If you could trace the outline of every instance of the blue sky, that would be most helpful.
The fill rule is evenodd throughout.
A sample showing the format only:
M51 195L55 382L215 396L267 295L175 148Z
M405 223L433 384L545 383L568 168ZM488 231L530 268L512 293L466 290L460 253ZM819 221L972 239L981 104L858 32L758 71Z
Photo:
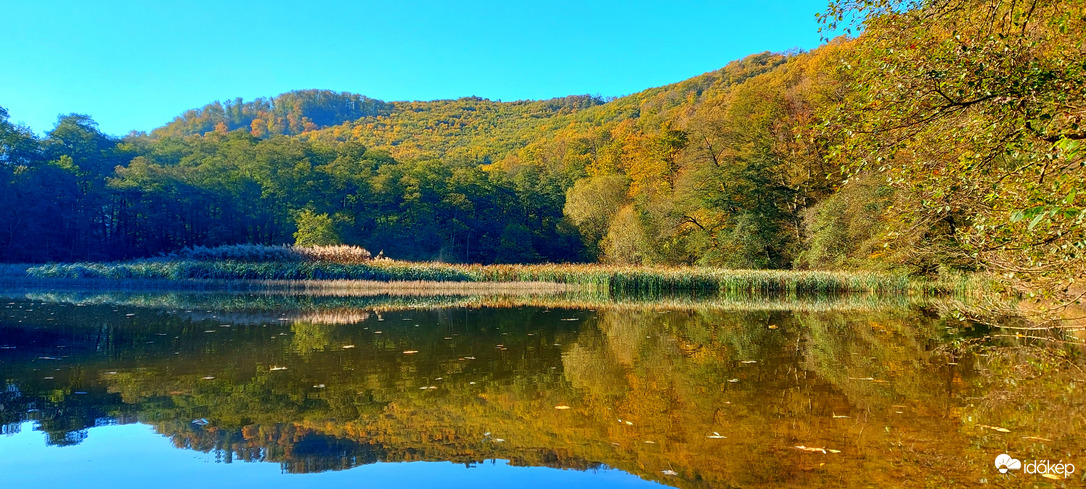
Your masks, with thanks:
M752 1L469 1L235 1L92 1L6 0L0 8L0 30L5 46L0 69L0 106L7 108L13 121L25 123L40 134L52 127L58 114L76 112L91 115L105 132L117 135L160 126L185 110L227 98L271 96L290 90L314 88L353 92L384 100L430 100L474 95L499 100L539 99L575 94L623 95L689 78L755 52L817 47L820 39L814 14L825 9L826 0Z

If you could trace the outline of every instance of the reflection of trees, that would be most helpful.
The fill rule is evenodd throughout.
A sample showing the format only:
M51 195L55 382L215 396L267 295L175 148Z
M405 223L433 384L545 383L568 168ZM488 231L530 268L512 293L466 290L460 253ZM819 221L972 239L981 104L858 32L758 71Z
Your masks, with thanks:
M583 469L605 464L670 484L687 487L820 484L895 485L904 477L950 484L977 476L977 469L955 462L971 439L962 432L962 391L979 382L970 359L960 357L952 370L935 350L940 327L919 313L849 313L729 312L719 309L654 310L624 307L598 310L494 309L489 308L387 311L352 324L311 324L287 321L222 324L222 317L197 320L163 312L126 317L126 310L94 305L35 311L21 318L30 322L62 317L47 333L12 334L21 352L47 343L75 345L54 382L36 381L34 351L0 364L10 386L0 394L0 420L11 425L29 419L27 413L44 406L36 417L55 443L76 442L94 424L137 417L173 439L178 447L216 453L221 459L278 462L289 472L335 470L378 461L447 460L465 464L498 457L519 464ZM832 455L795 450L796 445L842 450Z

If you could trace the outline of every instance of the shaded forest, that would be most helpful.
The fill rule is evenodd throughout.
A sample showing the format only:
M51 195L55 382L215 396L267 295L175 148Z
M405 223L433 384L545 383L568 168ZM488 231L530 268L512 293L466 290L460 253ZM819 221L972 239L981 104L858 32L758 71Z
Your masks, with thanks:
M896 2L875 0L833 3L823 18L828 28L841 28L848 20L859 35L834 40L811 52L760 53L686 81L614 99L580 95L541 101L498 102L476 97L428 102L385 102L354 94L305 89L268 99L220 101L185 113L159 129L117 137L101 133L88 115L64 115L42 138L0 116L0 258L8 262L108 260L153 256L189 247L242 243L355 244L397 258L473 263L584 262L709 265L736 268L874 268L933 274L942 270L989 270L1065 289L1083 269L1084 182L1086 94L1086 1L1007 3L984 0L932 0L905 7Z

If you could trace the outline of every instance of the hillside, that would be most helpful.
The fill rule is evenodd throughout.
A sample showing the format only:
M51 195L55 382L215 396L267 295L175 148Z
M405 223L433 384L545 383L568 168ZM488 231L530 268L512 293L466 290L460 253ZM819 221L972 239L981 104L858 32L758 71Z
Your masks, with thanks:
M658 125L676 108L696 105L716 96L751 77L772 70L786 60L787 56L766 52L737 61L723 68L677 83L606 101L598 96L574 95L546 100L501 102L478 97L430 101L379 101L362 95L321 90L301 90L246 102L241 99L222 101L187 111L169 123L150 132L153 139L205 135L216 131L224 132L247 128L254 137L267 138L277 135L299 135L316 140L340 142L350 141L389 151L393 158L448 157L481 161L497 161L534 142L551 138L559 131L573 126L582 130L603 127L630 119Z
M1029 8L984 0L964 0L973 7L957 9L938 4L900 12L881 2L865 3L826 21L830 26L849 17L864 25L863 36L832 41L809 53L756 54L695 78L610 100L580 95L541 101L498 102L475 97L431 102L383 102L355 94L305 90L248 102L236 100L189 111L152 133L116 140L101 133L89 115L65 115L43 139L0 116L0 260L9 261L107 260L156 255L187 247L247 243L358 244L396 258L476 263L597 261L628 264L689 264L744 268L893 268L915 273L990 270L1013 278L1017 285L1046 292L1067 290L1086 268L1086 193L1079 192L1083 179L1086 70L1080 34L1086 30L1084 2L1039 2Z

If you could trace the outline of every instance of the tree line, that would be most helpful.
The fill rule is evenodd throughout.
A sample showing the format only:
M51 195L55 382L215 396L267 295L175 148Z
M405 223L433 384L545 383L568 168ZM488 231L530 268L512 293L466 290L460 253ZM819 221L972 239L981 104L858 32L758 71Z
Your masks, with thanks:
M397 161L385 153L355 143L327 144L284 135L261 139L244 130L185 137L117 139L101 133L88 116L62 115L55 128L39 139L26 129L9 123L6 112L0 112L0 134L3 138L0 256L6 261L112 260L170 253L186 247L244 243L280 243L317 239L314 244L353 243L403 258L471 262L575 261L583 259L575 228L562 226L561 208L550 205L532 190L545 189L546 182L490 177L476 162L423 159Z
M860 34L832 40L812 52L760 53L692 79L615 99L579 95L544 101L497 102L476 97L430 102L380 102L357 95L311 90L248 102L237 100L189 112L155 131L116 138L100 133L90 117L68 114L43 138L0 118L0 252L5 262L145 257L195 245L336 241L360 245L398 258L475 262L591 261L640 264L699 264L740 268L896 268L916 273L984 269L1017 276L1055 279L1060 288L1082 272L1084 242L1083 143L1086 1L1006 3L989 0L938 0L907 5L881 0L833 3L822 19L830 29L850 25Z

